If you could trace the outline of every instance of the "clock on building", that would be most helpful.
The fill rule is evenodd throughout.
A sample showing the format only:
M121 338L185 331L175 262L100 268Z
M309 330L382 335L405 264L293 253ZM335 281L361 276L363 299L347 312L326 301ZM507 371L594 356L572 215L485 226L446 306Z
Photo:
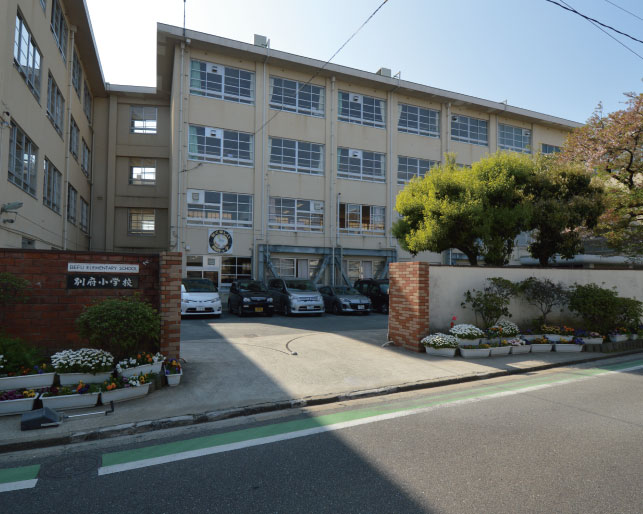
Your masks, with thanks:
M233 241L232 233L227 230L221 229L214 229L209 231L208 244L208 252L213 253L222 254L231 252Z

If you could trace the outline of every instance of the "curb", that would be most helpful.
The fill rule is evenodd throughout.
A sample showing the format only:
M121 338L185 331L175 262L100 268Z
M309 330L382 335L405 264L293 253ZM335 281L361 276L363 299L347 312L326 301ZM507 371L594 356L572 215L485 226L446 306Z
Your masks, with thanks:
M172 428L199 424L277 411L342 402L371 397L388 395L396 393L413 391L513 375L517 375L572 365L643 353L643 350L634 350L615 354L603 355L563 362L544 364L527 368L506 370L448 378L441 378L364 390L258 404L229 409L150 420L104 427L88 431L80 431L36 440L11 443L0 443L0 454L84 442L93 441Z

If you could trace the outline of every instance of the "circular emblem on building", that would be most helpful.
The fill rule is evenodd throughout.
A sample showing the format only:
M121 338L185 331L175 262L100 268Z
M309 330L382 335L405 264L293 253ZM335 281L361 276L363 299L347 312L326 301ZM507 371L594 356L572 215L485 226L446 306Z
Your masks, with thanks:
M220 229L211 231L209 235L208 243L210 248L213 253L219 253L221 254L229 252L231 250L233 241L232 234L226 230Z

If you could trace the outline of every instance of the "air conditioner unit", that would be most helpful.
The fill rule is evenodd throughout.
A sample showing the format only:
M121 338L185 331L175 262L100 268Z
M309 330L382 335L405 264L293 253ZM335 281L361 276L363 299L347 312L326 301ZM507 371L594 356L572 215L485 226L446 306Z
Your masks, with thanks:
M216 64L208 64L207 69L208 73L221 74L222 70L222 68L220 65Z
M356 103L362 103L362 95L356 94L351 94L350 97L350 101Z
M324 202L322 201L314 201L312 204L312 211L315 212L323 212L324 206Z
M210 137L214 137L220 139L222 138L222 129L209 128L208 130L207 128L208 136Z
M361 159L362 157L362 151L360 150L349 149L349 156L352 158L357 158Z
M190 190L190 188L187 192L187 196L189 204L190 203L204 203L204 191L202 190Z

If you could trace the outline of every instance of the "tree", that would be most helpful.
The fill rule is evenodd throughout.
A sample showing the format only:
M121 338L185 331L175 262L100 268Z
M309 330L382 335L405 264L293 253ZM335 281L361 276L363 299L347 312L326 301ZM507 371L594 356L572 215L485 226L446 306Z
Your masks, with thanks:
M517 284L517 288L518 294L524 298L526 302L536 307L540 310L542 315L538 321L540 325L547 325L547 315L550 314L555 306L563 307L567 304L568 298L567 292L562 283L555 283L548 278L540 279L534 277L530 277Z
M595 233L604 237L609 245L616 250L626 255L640 257L643 253L643 94L627 93L626 109L604 115L600 104L584 126L577 129L568 137L561 156L562 160L580 163L590 171L598 170L603 178L608 189L607 209L599 221Z

